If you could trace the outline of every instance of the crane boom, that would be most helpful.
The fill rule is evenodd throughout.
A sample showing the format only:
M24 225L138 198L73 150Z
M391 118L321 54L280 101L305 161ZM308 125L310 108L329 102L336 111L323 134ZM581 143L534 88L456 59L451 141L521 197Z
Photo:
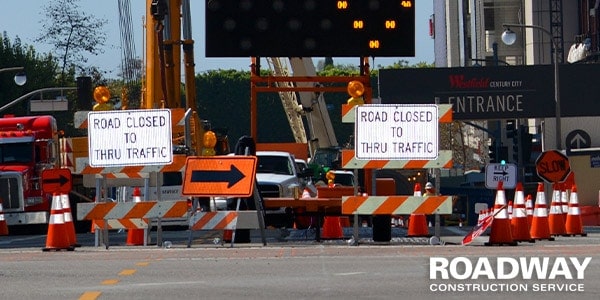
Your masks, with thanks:
M311 92L279 92L280 97L295 139L297 143L307 143L306 131L302 122L301 114L304 112L307 120L307 125L310 135L310 151L312 155L317 149L324 148L329 148L338 146L337 141L324 99L323 93L318 94ZM292 57L286 59L288 63L284 63L282 59L278 57L271 57L266 60L275 76L316 76L316 71L311 57ZM289 82L277 82L278 87L289 87L293 86L293 79ZM306 82L298 82L295 84L299 87L314 85L316 83ZM293 73L290 74L289 68Z
M338 146L338 144L326 105L323 93L318 94L310 92L299 92L300 102L305 110L310 111L307 115L308 127L310 132L311 142L317 144L315 150L319 148L329 148ZM312 58L308 57L289 57L291 67L293 72L293 76L316 76L316 70L313 63ZM315 83L303 82L296 83L299 87L311 85Z
M306 133L302 119L301 114L303 112L302 108L299 104L295 92L280 91L279 94L291 129L296 143L307 143L307 138ZM287 64L278 57L270 57L267 61L269 67L276 76L290 76ZM293 87L293 82L278 82L275 84L279 87Z

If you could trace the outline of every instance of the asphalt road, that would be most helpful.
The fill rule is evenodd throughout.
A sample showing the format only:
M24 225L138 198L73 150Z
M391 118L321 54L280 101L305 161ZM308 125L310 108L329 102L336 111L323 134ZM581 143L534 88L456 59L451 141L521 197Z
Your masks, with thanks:
M125 246L126 233L110 232L110 248L94 247L94 234L78 234L78 242L83 245L72 251L58 251L42 252L46 236L0 236L0 277L3 286L0 299L278 299L477 299L481 298L502 299L509 297L513 299L600 299L600 230L588 228L588 237L557 237L555 241L538 241L534 243L521 243L517 246L482 246L488 238L480 237L470 246L455 245L463 238L459 233L466 232L465 228L444 228L443 233L457 232L441 237L444 245L429 245L429 239L394 236L389 243L374 242L369 239L367 228L362 230L358 246L349 245L345 230L343 239L317 242L307 233L301 231L283 232L274 229L267 232L267 246L263 245L257 232L253 232L251 243L233 245L214 242L221 237L220 232L193 232L191 247L187 247L189 231L165 231L163 247L153 243L157 232L152 232L149 246ZM560 257L581 259L592 257L585 270L583 279L566 279L564 275L553 279L527 279L520 275L513 279L493 280L483 278L460 280L430 279L431 257L447 258L463 257L476 263L480 259L489 259L494 270L498 270L495 260L499 257L518 259L522 257L548 258L556 262ZM452 284L466 284L499 288L500 284L526 287L527 291L436 291L441 288L449 288ZM550 288L570 291L550 292L540 290ZM576 271L570 263L567 270ZM402 231L396 228L393 235ZM583 286L583 290L572 291Z

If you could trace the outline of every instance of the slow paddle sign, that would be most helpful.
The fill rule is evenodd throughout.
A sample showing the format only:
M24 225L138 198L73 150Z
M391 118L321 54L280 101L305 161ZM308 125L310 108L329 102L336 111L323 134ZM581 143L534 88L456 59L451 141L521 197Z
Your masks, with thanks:
M183 184L182 189L182 195L191 196L204 196L211 197L218 196L241 197L249 197L252 195L256 176L256 166L257 158L254 156L213 156L211 157L199 156L187 158Z
M568 157L559 151L555 150L551 150L542 152L536 161L536 169L538 176L546 181L546 182L551 183L563 182L567 177L571 171Z

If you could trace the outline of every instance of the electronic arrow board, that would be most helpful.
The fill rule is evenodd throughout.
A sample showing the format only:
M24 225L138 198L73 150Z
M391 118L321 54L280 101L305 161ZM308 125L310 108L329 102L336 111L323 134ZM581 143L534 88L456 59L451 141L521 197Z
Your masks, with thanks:
M360 1L334 0L206 0L206 57L321 57L325 56L344 57L410 57L415 55L415 1L366 0Z

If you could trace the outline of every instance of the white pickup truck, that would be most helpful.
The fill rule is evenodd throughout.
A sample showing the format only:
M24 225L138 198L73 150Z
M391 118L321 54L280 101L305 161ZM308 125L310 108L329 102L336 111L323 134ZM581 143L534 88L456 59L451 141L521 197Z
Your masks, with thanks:
M263 198L289 198L294 197L294 193L298 188L301 194L306 183L305 178L309 177L313 174L308 170L300 170L293 155L287 152L279 151L256 151L257 163L257 184L259 191ZM275 210L266 210L266 225L276 227L286 227L291 228L293 225L293 211L288 208L282 208Z

